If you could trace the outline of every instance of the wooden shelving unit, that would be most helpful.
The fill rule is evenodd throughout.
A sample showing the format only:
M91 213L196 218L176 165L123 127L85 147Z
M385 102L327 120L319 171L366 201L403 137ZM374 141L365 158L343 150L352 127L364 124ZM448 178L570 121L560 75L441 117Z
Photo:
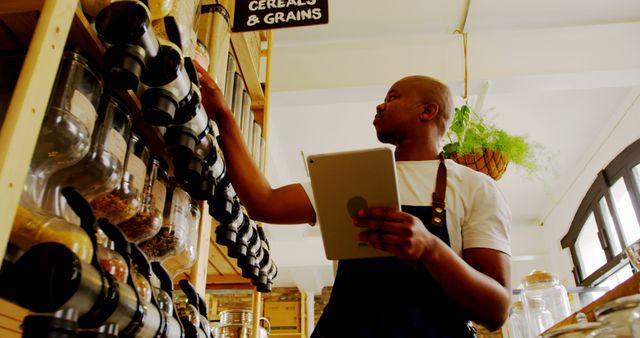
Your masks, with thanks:
M0 41L0 52L20 46L20 41L29 44L19 78L11 96L11 101L0 129L0 224L6 224L0 228L0 254L4 256L11 229L7 224L12 224L18 202L32 155L63 51L68 46L80 47L98 63L105 49L80 9L78 0L5 0L0 3L0 18L19 41ZM213 230L215 225L208 213L208 206L203 202L199 242L198 259L189 273L184 275L190 279L200 293L206 288L234 288L253 289L250 281L242 277L236 260L228 256L225 248L216 244ZM260 47L268 36L265 32L260 33L232 34L232 47L238 59L239 66L251 96L254 110L259 111L261 123L266 109L266 96L259 78L260 58L268 53ZM154 153L166 156L161 136L157 128L143 124L140 112L140 104L135 94L130 91L122 95L133 110L134 127L146 138ZM26 311L0 299L0 337L20 337L19 325ZM256 296L254 300L259 308L260 297Z

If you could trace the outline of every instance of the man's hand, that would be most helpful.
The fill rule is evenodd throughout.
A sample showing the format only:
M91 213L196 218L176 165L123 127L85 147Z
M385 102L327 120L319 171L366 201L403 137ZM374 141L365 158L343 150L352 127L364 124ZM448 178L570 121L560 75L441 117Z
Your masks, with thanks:
M359 233L358 238L359 240L367 243L373 247L395 254L402 259L413 260L421 260L430 253L430 249L437 238L429 232L420 220L416 217L410 214L391 208L382 208L376 207L363 209L358 212L357 216L353 218L353 225L363 228L363 231Z
M200 84L203 105L210 119L215 120L216 113L223 110L230 111L223 94L220 88L203 67L196 61L193 62L198 73L198 77Z

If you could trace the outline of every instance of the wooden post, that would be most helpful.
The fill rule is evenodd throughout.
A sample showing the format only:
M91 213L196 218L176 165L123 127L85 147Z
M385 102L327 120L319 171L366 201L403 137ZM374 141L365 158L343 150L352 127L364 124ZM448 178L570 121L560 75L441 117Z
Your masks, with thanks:
M259 326L262 309L262 296L260 292L254 290L253 294L252 311L253 309L252 331L251 338L259 338Z
M23 187L42 121L46 111L50 95L78 1L74 0L49 0L44 2L25 60L10 102L5 119L0 130L0 225L0 254L4 256L17 206ZM15 1L9 1L9 5L19 6ZM33 2L26 1L27 5ZM19 7L13 8L18 11Z
M207 282L207 275L208 259L209 255L212 217L208 214L208 203L205 201L200 204L201 216L199 226L198 242L196 259L191 269L190 277L193 285L198 293L204 296Z

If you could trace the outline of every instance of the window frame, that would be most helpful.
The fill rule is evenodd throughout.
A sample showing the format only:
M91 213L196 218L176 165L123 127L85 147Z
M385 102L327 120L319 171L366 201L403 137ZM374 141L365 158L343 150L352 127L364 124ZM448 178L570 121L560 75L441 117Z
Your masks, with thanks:
M621 178L623 179L639 224L640 224L640 182L634 178L633 167L640 165L640 139L638 139L617 155L604 169L600 171L581 202L575 214L568 231L560 242L563 249L569 248L574 266L572 272L577 286L592 286L604 280L628 262L624 257L625 244L620 220L613 201L611 186ZM588 218L592 212L596 222L597 234L607 262L602 266L587 276L583 276L583 269L576 246L578 238ZM606 224L599 203L603 197L605 200L613 223L612 227L616 230L618 238L612 239L606 229ZM613 252L612 240L617 240L623 251L615 256Z

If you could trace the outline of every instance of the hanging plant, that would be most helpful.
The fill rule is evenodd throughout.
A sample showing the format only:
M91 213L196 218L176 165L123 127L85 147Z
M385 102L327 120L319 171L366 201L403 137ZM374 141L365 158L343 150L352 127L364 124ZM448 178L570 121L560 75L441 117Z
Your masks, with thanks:
M443 148L445 158L450 158L457 162L482 172L497 180L501 178L510 162L523 168L530 172L534 171L537 166L535 153L541 146L528 142L524 136L514 136L488 122L481 116L475 113L465 104L456 109L451 126L446 135L449 142Z

